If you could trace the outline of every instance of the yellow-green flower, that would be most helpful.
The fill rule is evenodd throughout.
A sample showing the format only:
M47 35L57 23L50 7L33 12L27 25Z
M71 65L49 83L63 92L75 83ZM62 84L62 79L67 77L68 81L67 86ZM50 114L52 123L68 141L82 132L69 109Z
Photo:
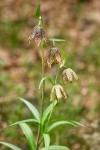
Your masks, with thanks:
M60 65L62 61L61 54L58 48L54 47L50 49L48 56L46 60L47 63L49 68L51 68L51 65L54 63L56 63Z
M62 98L65 100L68 98L62 86L58 84L56 86L55 84L52 88L50 95L50 101L53 101L55 96L56 96L56 97L58 101Z
M31 34L28 39L28 40L30 44L30 41L34 38L37 45L38 47L42 41L46 43L47 41L47 39L44 31L42 27L43 26L37 26L35 27L34 28Z
M63 81L66 85L67 81L72 82L73 82L74 78L76 80L78 80L78 76L77 75L71 68L68 68L64 70L62 74Z

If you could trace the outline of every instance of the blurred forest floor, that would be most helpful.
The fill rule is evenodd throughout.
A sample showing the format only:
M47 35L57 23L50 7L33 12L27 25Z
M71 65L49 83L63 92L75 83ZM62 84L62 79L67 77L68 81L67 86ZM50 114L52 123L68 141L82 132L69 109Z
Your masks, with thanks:
M58 118L71 119L75 120L80 122L86 126L85 128L80 127L76 128L70 127L62 127L58 129L52 133L52 142L59 143L67 146L73 150L100 150L100 82L100 0L59 0L55 1L47 0L41 1L42 6L42 10L41 14L44 20L44 27L48 38L62 38L67 41L64 43L57 44L58 47L65 50L67 54L67 66L73 68L79 77L79 81L71 85L68 84L65 88L69 96L69 100L65 104L62 100L57 107L54 113L54 117ZM29 112L25 106L19 101L18 102L18 97L22 97L33 102L36 106L39 102L38 100L40 96L38 96L39 92L38 87L39 81L41 77L41 69L40 65L41 61L41 50L35 46L34 40L29 46L28 41L28 37L31 32L33 27L37 24L37 20L34 19L37 2L33 0L4 0L0 2L0 70L0 129L5 127L9 124L27 118L31 116ZM0 133L0 141L2 140L11 142L17 145L21 145L23 148L25 150L25 144L26 142L24 138L19 139L19 135L22 136L20 129L15 127ZM45 94L46 98L45 105L50 104L49 100L49 96L51 85L46 88L46 92ZM50 74L54 77L55 75L54 70L55 66L51 69L48 69L46 65L46 74L50 76ZM46 49L46 56L51 46L50 43ZM6 150L8 149L2 146L0 150ZM32 127L36 135L35 127Z

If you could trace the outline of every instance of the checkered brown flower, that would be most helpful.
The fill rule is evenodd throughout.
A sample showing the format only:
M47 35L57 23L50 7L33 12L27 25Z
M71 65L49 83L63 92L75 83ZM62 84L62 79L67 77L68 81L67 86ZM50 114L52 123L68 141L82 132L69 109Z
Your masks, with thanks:
M50 94L50 101L53 101L54 100L54 96L56 96L58 102L61 98L65 98L63 99L66 100L68 98L62 86L58 84L57 84L53 86Z
M64 70L62 74L62 76L64 84L68 83L67 82L67 81L72 82L73 82L74 78L76 80L78 80L78 76L77 75L71 68L68 68Z
M46 63L47 63L49 68L51 68L51 65L54 63L56 63L60 65L62 61L61 53L60 52L58 48L56 47L54 47L50 49L47 59L46 58Z

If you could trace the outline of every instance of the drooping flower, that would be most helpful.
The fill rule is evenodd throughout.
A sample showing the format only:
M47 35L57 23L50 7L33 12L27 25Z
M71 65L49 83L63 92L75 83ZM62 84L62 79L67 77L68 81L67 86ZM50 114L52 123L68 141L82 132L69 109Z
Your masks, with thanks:
M64 84L68 83L67 82L67 81L72 82L73 82L74 78L76 80L78 80L78 76L77 75L71 68L68 68L64 70L62 74L62 76Z
M50 49L48 56L46 60L47 63L49 68L51 68L51 65L54 63L56 63L60 65L62 61L61 54L58 48L56 47L54 47Z
M42 41L45 43L47 42L47 38L43 29L41 25L40 27L39 25L35 27L34 27L32 32L28 39L28 40L30 44L30 41L34 38L37 45L38 47Z
M68 98L62 86L58 84L57 84L53 86L50 94L50 101L53 101L54 100L54 96L56 96L58 102L61 98L65 98L63 99L66 100Z

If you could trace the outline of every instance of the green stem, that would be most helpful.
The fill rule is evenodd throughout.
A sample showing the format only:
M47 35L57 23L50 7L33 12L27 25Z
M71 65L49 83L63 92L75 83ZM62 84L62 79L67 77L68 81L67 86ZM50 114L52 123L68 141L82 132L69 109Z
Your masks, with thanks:
M49 117L48 116L47 127L48 127L50 121L54 108L54 102L53 100L53 104Z
M36 144L36 150L38 150L38 145L40 137L40 127L39 125L38 132Z
M57 80L59 73L60 69L58 67L58 70L56 74L55 80L55 84L57 84Z
M42 94L42 98L41 111L41 116L43 114L44 106L44 96L45 86L45 82L44 80L42 87L42 92L41 90ZM44 76L44 49L42 44L42 79Z
M42 118L44 107L44 96L45 86L45 82L43 82L42 86L41 95L42 93L41 106L41 116ZM42 51L42 79L44 76L44 54L43 41L41 45ZM36 150L38 150L40 137L41 131L41 127L39 126L37 138L36 146Z

